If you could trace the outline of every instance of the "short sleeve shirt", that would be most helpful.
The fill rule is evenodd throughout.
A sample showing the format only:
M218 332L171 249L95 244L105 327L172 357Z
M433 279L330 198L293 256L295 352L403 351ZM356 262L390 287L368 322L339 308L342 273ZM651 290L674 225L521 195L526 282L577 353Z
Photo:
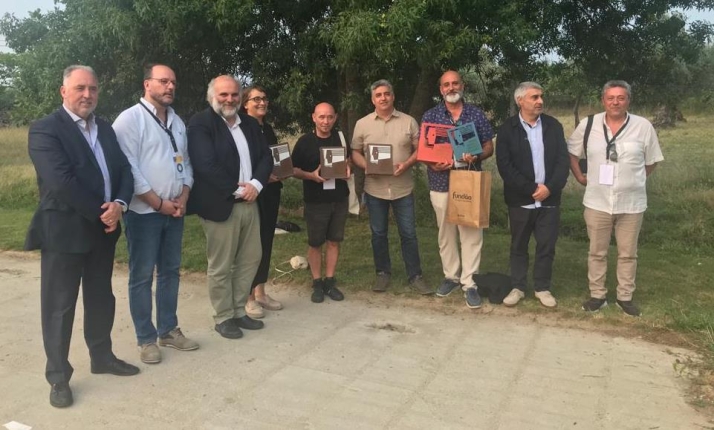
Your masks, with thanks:
M357 150L364 151L367 144L387 144L392 146L393 163L403 163L416 151L418 140L418 124L414 118L404 113L394 110L391 116L386 120L382 119L374 112L358 120L355 126L351 148ZM409 195L413 190L413 182L412 169L410 168L399 176L377 175L366 175L364 186L365 192L377 198L388 200L395 200Z
M443 102L423 114L422 123L431 123L457 126L474 122L480 141L483 143L493 139L494 133L492 128L484 112L480 109L472 104L464 103L461 115L458 121L454 121L450 113ZM448 192L449 186L449 171L434 171L427 168L428 183L430 191ZM474 164L475 170L481 170L481 161Z
M629 114L629 121L614 143L618 157L617 163L607 160L607 145L603 128L603 124L609 140L614 135L605 122L605 113L595 114L587 146L588 171L586 188L583 203L588 208L612 214L631 214L644 212L647 208L646 181L647 177L645 167L664 160L655 129L647 119L636 115ZM583 158L583 142L587 119L583 119L568 140L568 150L571 155ZM600 166L610 164L614 169L614 185L600 185Z
M293 166L299 168L304 171L311 172L317 169L320 164L320 155L319 148L333 146L342 146L338 133L334 129L329 138L319 138L314 132L303 135L299 138L294 147L291 156ZM331 203L346 202L349 194L349 189L345 180L339 179L335 179L335 189L325 190L323 184L310 180L303 180L303 189L304 201L308 203ZM346 154L349 158L350 151L350 147L347 142Z

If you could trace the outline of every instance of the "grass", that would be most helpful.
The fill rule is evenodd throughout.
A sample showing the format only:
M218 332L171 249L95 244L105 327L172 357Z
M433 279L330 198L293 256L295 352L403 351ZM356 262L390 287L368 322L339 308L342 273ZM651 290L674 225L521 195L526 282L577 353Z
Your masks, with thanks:
M710 138L714 133L714 124L706 116L690 116L688 121L674 129L661 131L659 135L665 158L648 182L649 208L646 213L640 240L636 298L644 313L639 320L626 319L613 306L594 318L579 310L580 302L587 297L587 239L582 213L583 188L570 177L563 196L561 235L558 244L554 273L554 294L560 303L555 315L607 324L682 336L714 363L714 291L711 280L714 276L714 211L714 146L710 145ZM0 129L0 228L0 249L22 249L25 233L38 199L34 173L26 152L27 130L20 128ZM346 292L370 289L375 268L372 259L368 222L365 218L349 217L337 275ZM484 164L493 172L491 227L485 233L481 272L507 272L509 243L505 205L502 196L502 185L493 158ZM417 216L419 244L425 278L434 285L440 281L441 271L436 240L436 225L428 196L425 173L421 170L417 175ZM183 266L187 271L205 272L205 239L197 217L188 217L185 230ZM306 254L306 235L305 231L276 237L272 264L279 265L295 255ZM300 214L302 186L297 180L286 180L283 192L283 214L281 218L305 226ZM392 293L400 294L407 290L396 227L392 224L390 228L390 244L394 270ZM616 282L614 275L616 249L612 246L607 284L613 295ZM533 300L526 300L518 309L523 312L545 313ZM310 281L308 271L293 273L293 281L307 289ZM121 239L116 257L120 261L126 261L126 242ZM562 118L568 135L573 129L571 118L565 114ZM448 298L446 303L462 307L461 298Z

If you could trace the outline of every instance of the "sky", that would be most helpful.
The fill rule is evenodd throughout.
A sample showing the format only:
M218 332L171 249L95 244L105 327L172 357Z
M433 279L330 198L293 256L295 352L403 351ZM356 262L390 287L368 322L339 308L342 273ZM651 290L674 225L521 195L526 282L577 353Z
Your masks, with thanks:
M51 10L55 7L54 0L0 0L0 16L4 16L6 13L10 13L21 19L27 16L29 12L38 9L45 11ZM688 16L690 21L697 20L705 20L714 23L714 10L710 10L702 12L692 11L684 14ZM0 52L8 52L4 40L0 35Z

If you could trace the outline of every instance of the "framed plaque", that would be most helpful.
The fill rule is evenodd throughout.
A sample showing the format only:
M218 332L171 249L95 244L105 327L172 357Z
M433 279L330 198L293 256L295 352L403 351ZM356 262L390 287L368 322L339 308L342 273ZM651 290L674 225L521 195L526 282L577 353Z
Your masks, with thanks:
M366 163L366 167L365 174L384 175L394 175L394 167L392 155L392 146L385 144L367 144L365 153Z
M347 160L345 148L341 146L336 147L320 147L320 177L327 179L347 179Z
M281 179L289 177L293 175L293 166L290 154L288 143L281 143L279 144L270 146L270 149L273 161L273 175Z

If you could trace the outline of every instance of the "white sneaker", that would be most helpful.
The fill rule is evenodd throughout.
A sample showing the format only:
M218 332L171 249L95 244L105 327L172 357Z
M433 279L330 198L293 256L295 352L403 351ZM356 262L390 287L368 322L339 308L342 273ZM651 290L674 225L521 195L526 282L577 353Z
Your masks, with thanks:
M503 304L508 307L512 307L518 304L520 300L524 298L525 294L520 290L514 287L510 292L503 300Z
M542 305L548 308L553 308L557 306L557 303L555 299L550 292L551 291L543 291L539 292L535 292L535 297L539 299Z
M262 306L257 301L253 300L248 300L245 307L246 314L250 317L255 319L259 319L264 317L264 311Z

